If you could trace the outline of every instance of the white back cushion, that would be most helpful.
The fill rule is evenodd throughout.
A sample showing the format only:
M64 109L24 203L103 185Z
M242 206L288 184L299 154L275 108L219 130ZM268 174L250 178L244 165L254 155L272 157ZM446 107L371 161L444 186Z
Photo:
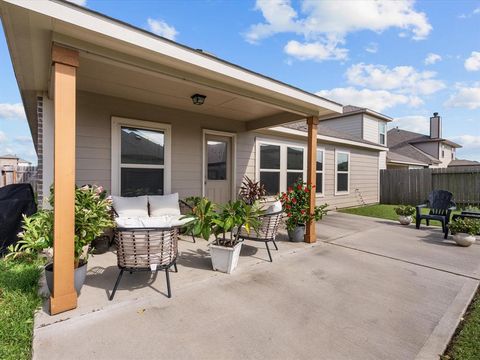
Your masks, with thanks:
M148 200L147 196L129 197L112 196L113 206L119 217L148 217Z
M269 214L276 213L282 210L282 205L279 199L278 201L276 201L271 205L267 208L266 213Z
M180 215L180 210L178 200L179 202L179 197L178 193L167 195L163 195L148 196L148 199L150 207L150 217L158 217L166 215Z

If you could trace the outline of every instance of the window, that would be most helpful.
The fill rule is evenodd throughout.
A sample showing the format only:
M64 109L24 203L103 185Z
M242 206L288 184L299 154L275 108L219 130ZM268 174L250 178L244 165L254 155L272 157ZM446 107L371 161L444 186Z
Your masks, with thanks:
M118 118L112 118L112 194L124 196L157 195L169 194L170 190L170 160L169 156L170 130L168 125Z
M207 143L208 170L207 179L210 180L227 180L227 167L228 145L227 141L218 141L208 140Z
M348 194L349 190L349 183L350 155L348 152L336 151L336 193L343 193Z
M299 180L303 180L304 151L304 148L292 147L287 147L287 178L286 182L287 184L287 188L293 186L295 182Z
M316 193L323 194L323 184L324 176L323 178L324 166L324 150L322 149L317 149L317 153L316 172Z
M445 147L446 146L442 145L441 156L443 158L445 158Z
M267 195L277 195L280 191L280 157L281 149L279 145L263 144L260 147L260 181L265 187Z
M382 145L386 145L386 131L387 127L386 123L382 122L379 122L379 143Z

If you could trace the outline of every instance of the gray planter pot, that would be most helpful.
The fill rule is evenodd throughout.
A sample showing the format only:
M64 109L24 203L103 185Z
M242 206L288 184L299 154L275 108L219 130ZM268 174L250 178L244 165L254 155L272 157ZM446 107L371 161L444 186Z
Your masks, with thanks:
M78 296L80 295L81 289L85 281L87 270L87 264L86 262L74 270L74 286ZM49 290L52 295L53 293L53 263L45 265L45 272L46 282Z
M292 230L288 230L288 236L290 241L293 242L302 242L304 241L305 231L305 225L299 225Z

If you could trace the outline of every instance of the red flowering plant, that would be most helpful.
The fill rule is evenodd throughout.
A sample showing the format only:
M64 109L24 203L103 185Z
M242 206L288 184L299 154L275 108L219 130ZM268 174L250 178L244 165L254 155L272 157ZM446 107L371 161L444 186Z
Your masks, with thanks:
M316 186L308 185L300 180L298 180L293 186L288 188L287 192L284 192L279 195L279 200L281 201L283 210L287 216L286 225L288 230L292 230L298 226L304 226L309 220L319 221L327 213L326 207L329 205L325 204L319 206L315 206L313 214L309 214L310 190Z

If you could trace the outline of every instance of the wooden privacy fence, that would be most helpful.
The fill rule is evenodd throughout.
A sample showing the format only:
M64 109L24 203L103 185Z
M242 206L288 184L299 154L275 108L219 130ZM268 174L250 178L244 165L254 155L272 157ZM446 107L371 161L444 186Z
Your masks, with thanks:
M380 183L380 202L384 204L406 204L415 205L423 203L426 199L429 193L434 190L447 190L453 193L455 202L461 207L472 206L480 206L480 167L463 167L459 168L421 169L407 170L409 169L393 169L381 170Z
M30 183L36 191L37 177L37 166L21 166L17 167L11 166L5 166L0 169L0 187L11 184L22 183Z

